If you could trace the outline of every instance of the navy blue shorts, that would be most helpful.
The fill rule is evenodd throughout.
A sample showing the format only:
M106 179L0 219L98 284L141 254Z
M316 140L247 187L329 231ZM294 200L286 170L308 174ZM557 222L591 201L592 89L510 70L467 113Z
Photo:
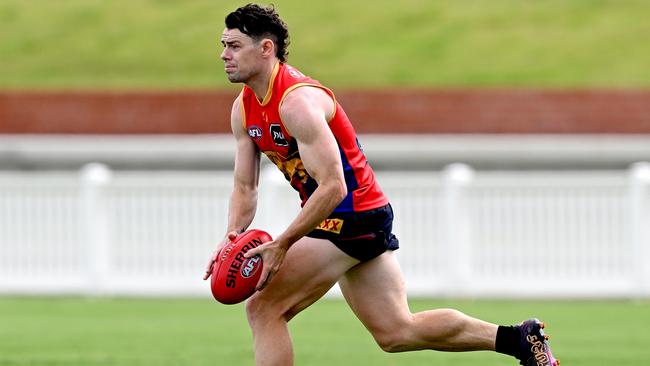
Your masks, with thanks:
M389 203L388 205L372 210L360 212L340 213L334 212L315 229L305 236L329 240L346 254L363 262L374 258L389 250L395 250L399 248L399 241L392 233L393 211Z

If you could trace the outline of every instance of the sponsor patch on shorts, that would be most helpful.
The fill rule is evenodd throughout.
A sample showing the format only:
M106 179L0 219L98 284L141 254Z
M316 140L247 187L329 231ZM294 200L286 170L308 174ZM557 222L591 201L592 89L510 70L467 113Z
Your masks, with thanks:
M331 232L338 234L340 234L344 222L345 221L341 219L329 218L331 219L326 219L318 225L315 229Z

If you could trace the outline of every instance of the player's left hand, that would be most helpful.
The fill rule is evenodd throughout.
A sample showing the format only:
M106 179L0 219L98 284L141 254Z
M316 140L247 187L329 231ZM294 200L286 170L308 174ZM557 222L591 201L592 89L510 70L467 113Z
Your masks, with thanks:
M279 240L275 240L263 244L255 248L250 250L245 254L245 258L250 258L256 255L261 255L263 264L260 279L256 286L256 290L259 291L265 288L279 269L284 260L289 246Z

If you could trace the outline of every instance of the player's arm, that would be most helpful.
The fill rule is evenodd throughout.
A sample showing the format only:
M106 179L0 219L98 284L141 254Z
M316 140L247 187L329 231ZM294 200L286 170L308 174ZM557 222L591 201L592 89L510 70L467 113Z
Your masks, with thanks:
M257 189L259 180L260 164L260 153L257 147L249 137L244 129L241 108L241 94L233 104L231 115L231 128L236 141L236 153L235 157L233 190L230 196L227 233L223 241L219 243L208 264L204 280L210 277L218 252L229 240L233 240L240 233L247 229L255 215L257 204Z
M301 87L288 94L285 99L280 110L283 122L290 134L296 138L302 162L309 175L317 181L318 187L309 198L296 218L278 238L289 246L308 233L329 216L347 195L347 188L344 176L339 148L334 136L327 122L334 112L334 102L328 94L321 89L313 87Z
M256 211L257 203L257 190L259 181L260 165L260 151L244 129L240 101L240 96L234 101L231 116L231 128L236 141L236 151L234 167L234 176L233 189L230 199L227 232L235 232L240 233L247 229L253 220Z
M317 181L318 186L307 201L298 215L285 231L278 236L275 240L250 251L245 256L249 257L258 254L262 255L264 265L258 288L263 288L280 266L288 249L291 245L311 231L319 224L330 215L345 197L347 193L347 189L338 145L328 125L328 121L334 112L334 101L328 94L319 88L311 87L301 87L289 93L285 98L280 108L280 114L283 122L288 131L297 141L301 159L309 175Z

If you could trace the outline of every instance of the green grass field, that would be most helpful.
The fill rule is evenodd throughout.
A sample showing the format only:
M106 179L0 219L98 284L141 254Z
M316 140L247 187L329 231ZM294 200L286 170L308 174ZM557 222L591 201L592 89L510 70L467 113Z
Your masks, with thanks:
M122 366L141 365L252 365L251 337L246 324L243 306L224 306L208 299L96 299L72 298L0 298L0 366L45 365L118 365ZM534 314L547 321L554 351L565 366L624 365L650 365L650 331L650 303L646 301L594 301L586 302L564 301L473 301L417 300L411 302L412 310L419 310L437 307L454 307L479 318L498 323L512 323ZM427 351L399 354L388 354L381 352L342 300L326 300L317 303L291 322L297 365L327 366L364 365L485 365L516 365L509 357L487 352L462 353L447 353Z
M650 35L650 2L643 0L552 0L542 1L498 0L438 1L404 0L316 1L276 0L275 5L289 25L292 38L290 61L307 73L334 87L421 86L432 87L499 86L589 87L650 87L650 49L644 42ZM68 0L64 1L0 0L0 88L229 88L218 57L220 50L219 40L225 14L246 2L203 0L184 1L162 0Z

